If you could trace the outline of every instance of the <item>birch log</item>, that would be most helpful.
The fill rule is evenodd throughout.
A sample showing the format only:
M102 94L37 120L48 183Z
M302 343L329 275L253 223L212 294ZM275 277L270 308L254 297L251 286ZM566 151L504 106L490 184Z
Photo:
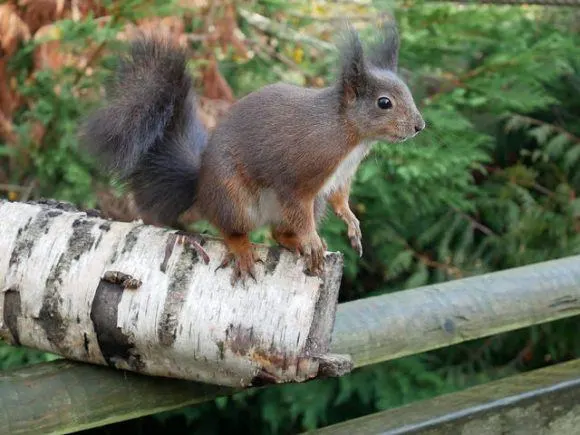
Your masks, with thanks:
M328 354L335 315L342 269L342 256L327 252L323 277L306 276L302 259L278 248L259 248L264 264L258 264L256 283L230 285L231 268L216 270L226 249L218 240L206 240L204 247L211 259L206 265L190 246L176 243L175 232L137 222L127 223L108 221L89 213L76 211L66 204L51 202L28 204L2 201L0 205L0 335L9 342L58 354L70 359L111 366L144 374L178 378L235 387L284 382L299 382L319 376L337 375L351 371L350 357ZM131 285L115 283L118 273L133 277Z

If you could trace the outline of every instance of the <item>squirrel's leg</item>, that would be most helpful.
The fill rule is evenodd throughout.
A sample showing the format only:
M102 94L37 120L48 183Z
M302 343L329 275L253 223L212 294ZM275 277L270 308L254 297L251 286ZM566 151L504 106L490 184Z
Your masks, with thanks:
M325 245L316 230L316 223L314 211L314 198L304 199L288 200L283 204L283 209L284 223L278 226L274 231L274 237L278 240L281 245L299 253L305 257L306 264L308 272L315 274L320 274L323 270Z
M255 280L255 262L261 261L259 257L255 252L250 241L247 233L229 233L222 231L225 243L227 247L228 251L222 262L218 268L222 268L232 264L233 271L230 284L235 285L240 279L245 280L248 276Z
M360 228L360 222L351 210L349 205L350 183L347 183L330 195L328 200L335 213L347 226L347 232L351 245L360 257L363 253L362 246L362 236Z
M244 282L249 276L256 281L255 263L262 261L250 241L249 234L256 226L247 210L249 205L254 198L252 198L249 189L245 188L244 180L237 176L232 176L226 170L226 176L219 176L215 171L205 175L207 179L202 182L211 187L200 187L199 207L203 210L203 215L221 234L227 249L223 259L216 270L230 266L232 270L231 279L232 287L239 281Z
M275 241L280 245L285 248L297 254L299 253L300 241L296 234L291 230L284 225L280 224L272 228L272 236Z
M280 223L272 227L272 237L281 246L295 253L299 253L300 241L295 232L287 225ZM314 217L316 222L319 222L323 217L326 205L326 201L321 196L317 196L314 203ZM327 248L323 238L322 239L325 251Z

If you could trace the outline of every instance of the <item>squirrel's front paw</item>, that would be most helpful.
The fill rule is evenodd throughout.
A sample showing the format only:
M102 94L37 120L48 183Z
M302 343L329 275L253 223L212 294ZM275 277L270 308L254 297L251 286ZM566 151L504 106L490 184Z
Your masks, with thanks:
M337 210L337 215L347 226L347 232L348 236L351 246L357 253L361 258L363 253L362 246L362 234L360 228L360 222L354 214L349 208L344 209Z
M304 256L306 265L307 273L315 275L319 275L322 273L324 266L324 255L326 248L324 241L315 233L302 241L298 249L300 254Z
M360 228L360 224L357 218L355 217L348 222L347 223L347 233L352 247L358 254L361 258L363 253L362 244L362 234Z

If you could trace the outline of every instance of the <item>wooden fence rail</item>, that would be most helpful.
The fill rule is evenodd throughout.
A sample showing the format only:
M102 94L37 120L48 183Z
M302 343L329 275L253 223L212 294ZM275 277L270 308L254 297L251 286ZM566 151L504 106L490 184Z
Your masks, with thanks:
M467 389L459 392L448 394L330 426L313 432L313 435L400 435L404 434L429 435L469 434L480 435L513 434L571 435L580 434L580 359L517 375Z
M341 354L350 354L358 367L450 345L456 343L580 314L580 255L494 273L350 302L339 305L332 337L331 352ZM8 372L0 376L0 426L15 434L40 433L68 433L206 401L218 396L232 394L239 390L189 382L142 376L117 370L66 361L58 361Z

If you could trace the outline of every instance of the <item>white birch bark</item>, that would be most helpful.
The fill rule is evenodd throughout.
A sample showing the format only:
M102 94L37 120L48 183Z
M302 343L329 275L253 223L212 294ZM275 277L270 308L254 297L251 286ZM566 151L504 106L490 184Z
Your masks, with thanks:
M348 356L328 355L342 271L342 257L335 253L326 253L325 273L321 279L303 273L304 262L285 250L259 248L264 264L257 264L257 281L232 287L230 283L231 268L215 270L224 255L224 246L218 240L207 240L204 246L210 257L210 264L205 264L191 247L176 243L174 232L136 222L128 223L108 221L57 203L35 204L0 202L0 336L11 343L56 353L70 359L105 365L151 375L172 377L238 387L274 382L299 382L319 376L337 375L350 371L352 365ZM141 281L140 287L133 289L102 279L109 272L121 272Z

